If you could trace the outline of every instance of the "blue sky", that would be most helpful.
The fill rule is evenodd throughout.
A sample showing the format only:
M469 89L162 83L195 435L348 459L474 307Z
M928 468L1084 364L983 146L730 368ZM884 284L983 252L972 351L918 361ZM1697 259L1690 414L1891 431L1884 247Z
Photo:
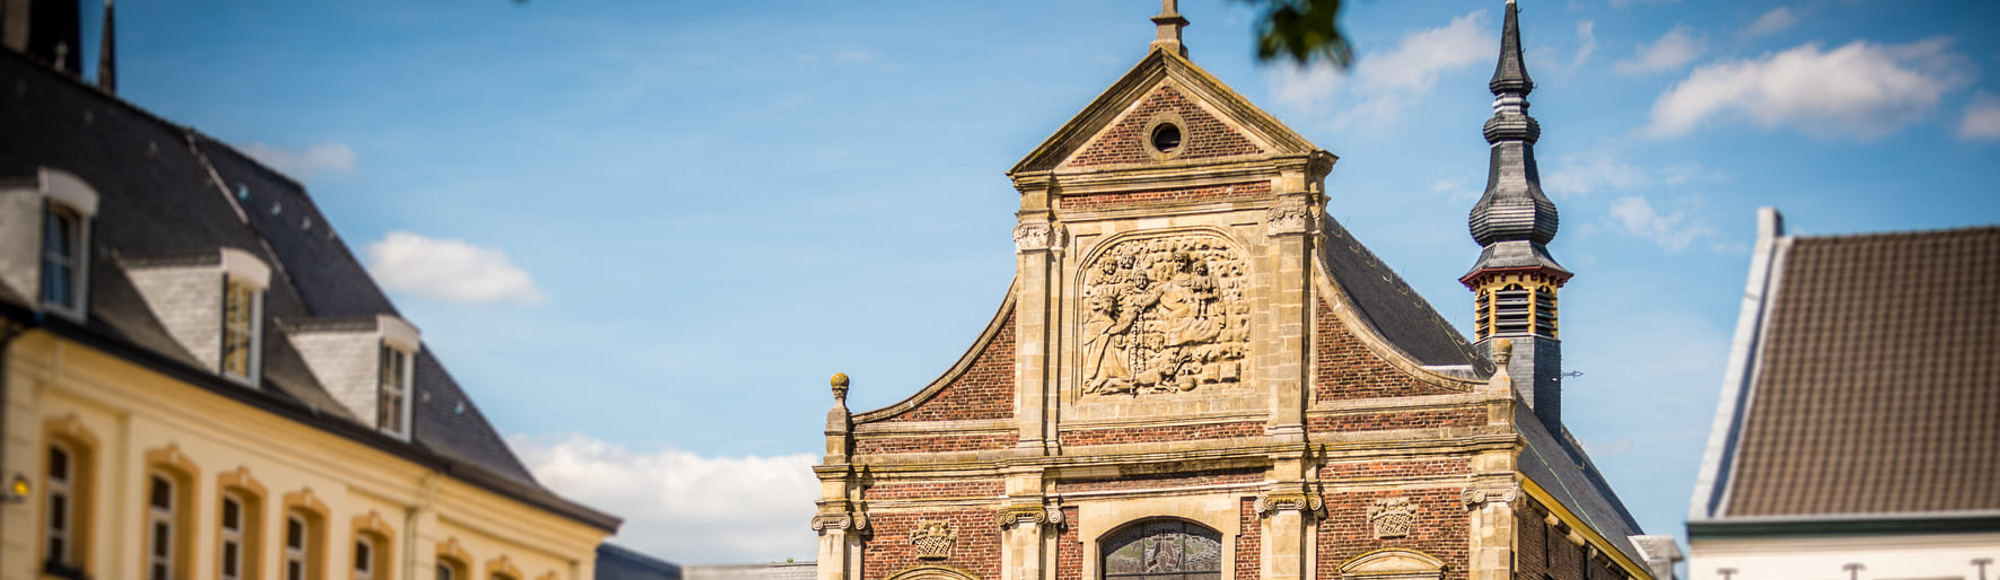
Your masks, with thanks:
M1017 197L1002 173L1145 55L1153 0L965 2L675 2L202 0L119 4L120 88L125 99L230 142L300 179L439 354L550 487L629 518L619 542L684 564L811 558L812 477L832 371L854 376L854 409L892 404L947 369L993 314L1014 272L1010 230ZM1649 532L1678 534L1714 407L1761 205L1781 208L1795 233L1822 234L1962 226L2000 222L2000 4L1981 2L1521 0L1544 184L1565 218L1551 252L1577 275L1564 290L1564 327L1568 423ZM1484 182L1483 138L1502 2L1417 0L1350 2L1343 22L1361 59L1352 71L1260 65L1251 58L1252 13L1236 2L1185 0L1192 59L1341 160L1329 177L1330 211L1463 330L1469 326L1469 295L1455 280L1478 254L1463 221Z

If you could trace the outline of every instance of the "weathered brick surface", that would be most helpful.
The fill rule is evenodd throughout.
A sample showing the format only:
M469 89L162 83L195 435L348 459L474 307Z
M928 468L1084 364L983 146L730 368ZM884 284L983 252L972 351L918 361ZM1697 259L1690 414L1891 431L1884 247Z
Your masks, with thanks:
M1262 436L1266 423L1258 421L1207 424L1064 431L1060 433L1060 443L1065 446L1082 446L1133 443L1149 443Z
M989 481L957 481L876 485L863 488L863 499L870 500L996 498L1004 495L1004 482L999 480Z
M1018 439L1018 433L1011 431L1007 434L991 435L935 435L861 438L855 442L854 455L867 455L972 451L1010 448Z
M1585 547L1566 540L1567 533L1562 527L1548 525L1545 519L1550 512L1532 498L1516 503L1517 556L1517 578L1542 578L1544 574L1556 580L1621 580L1627 577L1611 558L1602 555L1590 558Z
M1440 458L1415 460L1385 460L1331 463L1320 468L1321 481L1336 482L1361 479L1372 480L1387 478L1412 478L1471 474L1470 460L1466 458Z
M1255 497L1245 497L1240 500L1239 515L1241 532L1237 538L1235 552L1235 580L1259 580L1261 572L1261 519L1257 511Z
M1372 352L1341 322L1324 300L1319 300L1315 313L1315 357L1318 365L1314 390L1316 400L1328 400L1443 394L1454 392L1444 388L1422 382L1386 362Z
M1056 483L1056 491L1064 493L1098 491L1172 488L1205 485L1261 482L1267 478L1263 469L1251 470L1225 470L1153 475L1124 475L1115 479L1082 481L1061 481Z
M994 338L981 353L976 356L965 372L953 380L934 396L910 410L888 419L892 422L988 419L1012 418L1014 400L1015 328L1013 316L1009 315Z
M1230 184L1198 187L1160 189L1059 197L1057 206L1062 210L1091 210L1143 204L1228 201L1253 198L1268 194L1271 190L1270 181L1264 180Z
M1469 561L1469 516L1460 501L1461 488L1337 493L1326 495L1328 517L1319 523L1317 553L1319 578L1323 580L1338 578L1340 565L1360 555L1379 549L1396 548L1422 551L1445 562L1444 580L1465 580ZM1410 535L1399 538L1377 538L1367 516L1378 499L1407 498L1415 512L1416 521Z
M1261 149L1173 88L1162 86L1149 96L1129 114L1067 161L1069 167L1082 167L1153 162L1155 158L1145 132L1150 123L1163 114L1177 114L1181 119L1182 141L1174 160L1214 158L1262 153Z
M1076 526L1079 510L1075 507L1063 508L1064 521L1070 523L1062 527L1058 535L1056 580L1080 580L1083 566L1083 553L1081 541L1078 536L1078 526Z
M871 515L869 519L871 534L863 544L863 580L881 580L907 569L919 566L943 565L965 570L985 579L998 578L1000 573L1001 549L1000 526L994 521L994 511L981 509L949 509L924 512ZM911 534L922 521L948 520L956 531L956 539L948 558L941 560L918 560L911 542Z
M1315 432L1364 431L1450 427L1468 427L1481 425L1486 422L1487 414L1482 408L1401 412L1363 413L1308 417L1308 430Z

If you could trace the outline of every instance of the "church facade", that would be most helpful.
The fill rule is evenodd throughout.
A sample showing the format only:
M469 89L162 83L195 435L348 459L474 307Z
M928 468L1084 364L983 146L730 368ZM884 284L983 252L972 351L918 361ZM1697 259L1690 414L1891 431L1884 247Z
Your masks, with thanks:
M1639 580L1671 578L1671 541L1645 537L1561 423L1556 290L1571 276L1545 250L1556 229L1555 208L1541 192L1531 149L1541 130L1525 109L1533 86L1521 61L1516 8L1508 3L1498 68L1489 87L1498 99L1484 134L1493 147L1491 179L1470 220L1483 253L1462 281L1474 292L1477 342L1468 342L1329 214L1324 179L1337 161L1192 63L1179 39L1185 21L1168 1L1148 56L1008 173L1020 195L1016 279L991 322L951 370L897 404L858 413L845 408L846 376L834 375L816 517L819 580L1256 580L1357 578Z

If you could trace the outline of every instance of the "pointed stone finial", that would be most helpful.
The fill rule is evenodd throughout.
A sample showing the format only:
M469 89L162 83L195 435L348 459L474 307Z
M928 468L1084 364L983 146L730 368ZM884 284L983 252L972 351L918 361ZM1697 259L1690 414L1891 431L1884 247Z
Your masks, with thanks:
M1157 25L1157 38L1149 44L1153 50L1168 50L1186 58L1188 52L1182 41L1182 31L1190 22L1180 15L1177 8L1178 0L1162 0L1162 13L1150 19Z

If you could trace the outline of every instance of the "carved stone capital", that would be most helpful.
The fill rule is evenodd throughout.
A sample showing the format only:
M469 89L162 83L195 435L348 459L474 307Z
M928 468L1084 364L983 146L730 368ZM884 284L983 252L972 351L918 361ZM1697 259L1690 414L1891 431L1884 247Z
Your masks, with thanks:
M1058 249L1066 244L1066 229L1059 223L1023 223L1016 226L1013 231L1013 236L1018 252Z
M1256 507L1260 516L1269 517L1280 511L1297 511L1317 515L1325 510L1323 497L1319 493L1299 492L1275 492L1259 497L1256 503Z
M1461 495L1462 500L1468 509L1477 509L1490 502L1511 503L1519 498L1519 491L1512 487L1496 489L1466 489Z
M1282 198L1266 211L1266 234L1272 236L1307 233L1311 229L1313 218L1309 205L1303 197L1294 196Z
M995 519L996 523L1004 528L1018 525L1029 524L1037 526L1060 522L1059 512L1053 520L1050 516L1050 510L1039 505L1019 505L1002 508L996 512Z
M868 523L865 513L858 509L844 512L824 512L817 515L811 520L811 528L816 532L823 532L830 530L860 531L867 529Z

